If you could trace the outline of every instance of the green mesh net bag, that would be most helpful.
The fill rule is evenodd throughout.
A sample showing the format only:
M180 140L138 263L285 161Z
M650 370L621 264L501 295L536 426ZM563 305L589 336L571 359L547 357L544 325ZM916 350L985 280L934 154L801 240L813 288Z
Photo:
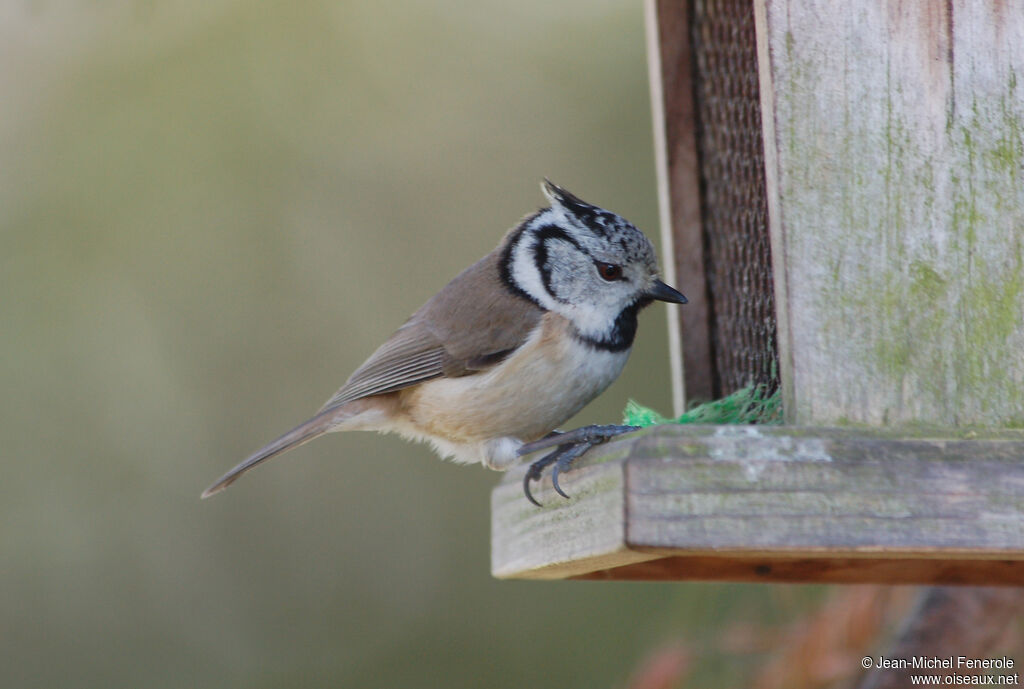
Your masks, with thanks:
M778 390L769 394L764 385L749 385L721 399L696 405L677 418L664 417L659 413L632 400L628 402L623 414L624 424L644 427L663 424L762 424L775 425L782 424L781 396Z

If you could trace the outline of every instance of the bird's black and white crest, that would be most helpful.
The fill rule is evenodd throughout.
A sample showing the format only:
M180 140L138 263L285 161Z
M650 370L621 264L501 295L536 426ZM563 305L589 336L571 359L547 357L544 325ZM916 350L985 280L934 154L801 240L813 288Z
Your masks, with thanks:
M512 291L546 309L564 316L573 324L577 339L599 349L622 351L631 347L636 332L638 311L651 302L650 292L658 283L658 270L653 247L645 235L623 217L582 200L545 179L542 188L551 205L524 220L508 237L501 262L502 279Z

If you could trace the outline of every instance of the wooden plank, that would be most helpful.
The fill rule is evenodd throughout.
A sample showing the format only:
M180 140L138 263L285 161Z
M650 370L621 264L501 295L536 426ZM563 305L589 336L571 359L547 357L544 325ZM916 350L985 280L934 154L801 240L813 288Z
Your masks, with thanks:
M665 0L645 0L648 57L662 244L666 262L666 279L690 299L685 309L669 309L670 351L673 380L673 402L676 416L685 412L686 399L711 399L713 395L711 347L700 194L700 173L697 150L690 23L691 3Z
M773 76L767 24L766 0L754 0L755 26L759 71L759 92L761 103L762 141L764 148L765 188L771 246L773 282L775 292L776 344L778 351L780 390L785 421L791 424L797 423L794 380L793 347L793 336L790 327L788 290L789 286L783 228L779 179L779 163L777 147L775 92L776 85Z
M522 486L523 471L509 472L506 480L492 494L492 574L500 578L510 578L529 571L534 579L559 579L657 557L630 549L626 544L624 510L623 467L621 460L584 465L572 478L574 490L588 499L563 502L557 510L539 509L525 498ZM535 497L546 503L556 504L556 495L548 479L545 485L534 490ZM611 461L615 456L604 454Z
M1024 415L1024 82L1024 14L1001 2L965 0L913 3L756 0L763 120L785 405L789 423L825 425L852 422L876 425L921 422L948 425L1022 426Z
M522 493L523 468L513 469L495 490L492 499L493 573L500 577L543 578L581 577L916 583L1024 584L1024 431L883 430L730 426L718 427L663 426L591 451L560 483L573 499L557 497L546 478L533 493L546 505L542 510L528 503Z

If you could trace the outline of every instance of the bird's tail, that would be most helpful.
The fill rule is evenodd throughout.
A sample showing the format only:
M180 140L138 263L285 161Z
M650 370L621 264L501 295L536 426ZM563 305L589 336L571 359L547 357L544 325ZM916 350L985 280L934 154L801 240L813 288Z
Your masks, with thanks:
M305 443L327 432L338 425L339 409L331 409L322 412L287 432L257 451L225 474L202 493L201 498L205 499L225 489L243 474L263 462L275 456Z

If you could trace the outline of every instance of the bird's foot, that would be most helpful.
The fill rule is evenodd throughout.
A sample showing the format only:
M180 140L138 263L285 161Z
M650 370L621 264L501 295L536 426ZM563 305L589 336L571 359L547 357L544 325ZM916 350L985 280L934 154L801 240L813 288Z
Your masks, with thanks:
M570 498L560 487L558 479L560 474L571 469L573 462L593 447L620 435L638 430L640 426L591 425L563 433L554 432L539 440L525 444L517 451L520 456L551 447L557 446L555 450L532 463L525 474L523 484L524 492L528 500L538 506L542 506L532 495L530 488L531 481L539 481L545 468L553 464L551 475L553 487L557 493L565 498Z

